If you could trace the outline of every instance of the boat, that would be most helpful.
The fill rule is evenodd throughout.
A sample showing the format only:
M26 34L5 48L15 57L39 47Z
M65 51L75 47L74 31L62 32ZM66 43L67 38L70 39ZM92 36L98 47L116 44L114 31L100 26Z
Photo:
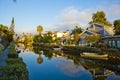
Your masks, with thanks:
M108 54L101 54L95 53L83 52L83 53L79 55L82 57L88 58L99 59L108 59Z
M63 47L55 46L57 47L53 47L54 52L55 51L59 51L63 49Z
M58 48L53 48L54 51L58 51L62 49L60 47Z

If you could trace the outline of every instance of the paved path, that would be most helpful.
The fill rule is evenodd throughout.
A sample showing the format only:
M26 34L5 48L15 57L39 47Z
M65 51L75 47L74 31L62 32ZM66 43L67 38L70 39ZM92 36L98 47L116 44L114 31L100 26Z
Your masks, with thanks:
M6 64L6 62L8 51L10 46L8 46L3 53L0 58L0 67L3 66L7 65Z

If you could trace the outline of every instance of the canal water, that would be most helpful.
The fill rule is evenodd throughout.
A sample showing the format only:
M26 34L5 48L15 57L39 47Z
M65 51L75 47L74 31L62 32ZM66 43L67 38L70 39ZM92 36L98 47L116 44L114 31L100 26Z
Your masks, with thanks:
M78 55L74 55L66 54L61 51L54 51L46 48L46 49L44 48L29 46L26 47L22 45L18 45L20 46L16 48L21 50L21 53L19 53L19 57L21 57L27 66L27 68L29 72L29 80L120 80L120 76L119 71L114 71L119 69L119 64L116 65L118 65L117 68L111 70L109 69L112 69L107 66L103 63L106 61L99 61L87 59L82 58ZM111 63L110 65L112 66Z

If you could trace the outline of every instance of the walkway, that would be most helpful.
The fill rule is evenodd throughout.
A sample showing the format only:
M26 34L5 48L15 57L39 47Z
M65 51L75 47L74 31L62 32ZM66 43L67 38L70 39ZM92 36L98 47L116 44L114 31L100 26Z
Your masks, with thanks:
M7 65L6 64L6 62L8 51L10 46L8 46L3 53L0 58L0 67L3 66Z

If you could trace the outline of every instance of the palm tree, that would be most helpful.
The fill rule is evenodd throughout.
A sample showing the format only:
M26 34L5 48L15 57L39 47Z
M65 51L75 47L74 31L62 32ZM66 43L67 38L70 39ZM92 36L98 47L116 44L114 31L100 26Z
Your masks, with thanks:
M40 25L37 26L37 31L40 36L42 31L43 31L43 27Z

